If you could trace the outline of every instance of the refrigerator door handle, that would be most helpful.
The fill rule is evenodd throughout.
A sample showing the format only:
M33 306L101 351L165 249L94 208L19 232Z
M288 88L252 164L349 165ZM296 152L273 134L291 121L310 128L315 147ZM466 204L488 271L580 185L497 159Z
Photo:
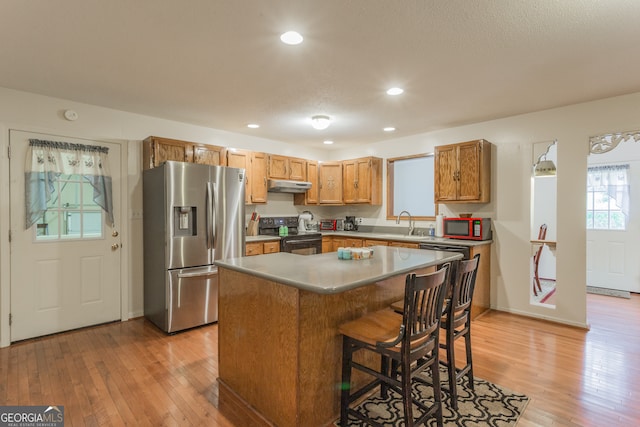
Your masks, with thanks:
M206 218L206 225L207 229L206 231L207 249L212 249L214 245L214 231L215 225L214 202L215 192L212 182L208 182L207 185Z

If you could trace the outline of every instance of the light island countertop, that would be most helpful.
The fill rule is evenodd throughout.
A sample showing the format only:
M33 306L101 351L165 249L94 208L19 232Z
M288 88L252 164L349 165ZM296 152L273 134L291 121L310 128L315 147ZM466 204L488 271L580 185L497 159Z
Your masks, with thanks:
M214 262L218 266L320 294L336 294L423 268L437 265L462 258L460 253L383 246L374 246L373 258L358 260L338 260L336 252L313 255L300 255L288 253L278 253L221 260Z

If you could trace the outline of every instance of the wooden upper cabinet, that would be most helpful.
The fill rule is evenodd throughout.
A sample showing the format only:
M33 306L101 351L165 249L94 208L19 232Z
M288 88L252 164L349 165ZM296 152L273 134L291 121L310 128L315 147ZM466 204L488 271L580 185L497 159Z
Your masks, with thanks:
M289 158L289 162L290 174L289 179L293 180L302 181L306 180L307 174L307 168L306 170L307 163L305 159L295 158Z
M294 194L294 205L316 205L320 202L318 197L319 193L318 161L306 160L306 175L305 180L311 183L311 188L303 193L298 193Z
M342 180L343 176L342 171L342 162L319 162L318 171L319 182L318 189L318 204L328 204L343 205L343 191Z
M226 160L226 149L222 147L210 145L198 144L193 144L193 163L211 165L219 166L223 166L227 165Z
M162 138L152 136L147 138L143 142L143 169L148 169L156 167L167 161L173 161L188 162L193 156L193 145L189 144L184 141Z
M213 165L225 165L225 147L194 143L193 142L150 136L143 141L143 169L148 169L156 167L167 161L176 161L197 163Z
M251 203L267 203L267 156L265 153L253 152L251 154L251 176L250 180L251 194Z
M435 147L435 168L434 179L435 203L490 203L491 152L492 144L485 140L476 140L462 143Z
M280 179L304 181L306 177L306 161L303 159L277 155L268 155L268 177L272 179Z
M239 150L235 149L233 150L227 150L227 166L232 167L240 168L244 168L246 172L245 175L245 204L251 204L251 181L252 177L251 164L251 152L246 150Z
M231 167L245 168L246 172L245 203L250 204L267 203L267 180L266 175L267 155L264 153L235 149L233 150L227 150L227 165Z
M345 204L361 204L382 205L382 159L374 157L363 158L343 161L343 198Z

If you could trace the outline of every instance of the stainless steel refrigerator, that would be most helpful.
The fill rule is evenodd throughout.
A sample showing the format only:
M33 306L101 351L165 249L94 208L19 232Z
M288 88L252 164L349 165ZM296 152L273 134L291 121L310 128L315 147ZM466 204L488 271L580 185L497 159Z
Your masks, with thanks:
M218 280L217 267L213 265L214 260L243 256L245 244L244 213L245 169L167 161L161 166L143 171L144 288L144 316L166 332L170 333L218 321Z

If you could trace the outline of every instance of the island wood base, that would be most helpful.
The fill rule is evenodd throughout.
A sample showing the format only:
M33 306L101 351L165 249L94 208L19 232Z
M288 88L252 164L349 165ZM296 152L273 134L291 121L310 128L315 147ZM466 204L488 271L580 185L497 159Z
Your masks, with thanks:
M391 303L403 297L406 273L386 280L336 294L319 294L225 268L219 268L219 377L221 386L238 395L235 403L243 401L268 421L280 427L329 425L339 416L340 406L342 336L337 332L339 324L359 317L368 312L388 307ZM353 383L362 383L363 377L354 376ZM372 358L363 362L370 365L379 363ZM434 269L430 267L417 272L423 274Z

